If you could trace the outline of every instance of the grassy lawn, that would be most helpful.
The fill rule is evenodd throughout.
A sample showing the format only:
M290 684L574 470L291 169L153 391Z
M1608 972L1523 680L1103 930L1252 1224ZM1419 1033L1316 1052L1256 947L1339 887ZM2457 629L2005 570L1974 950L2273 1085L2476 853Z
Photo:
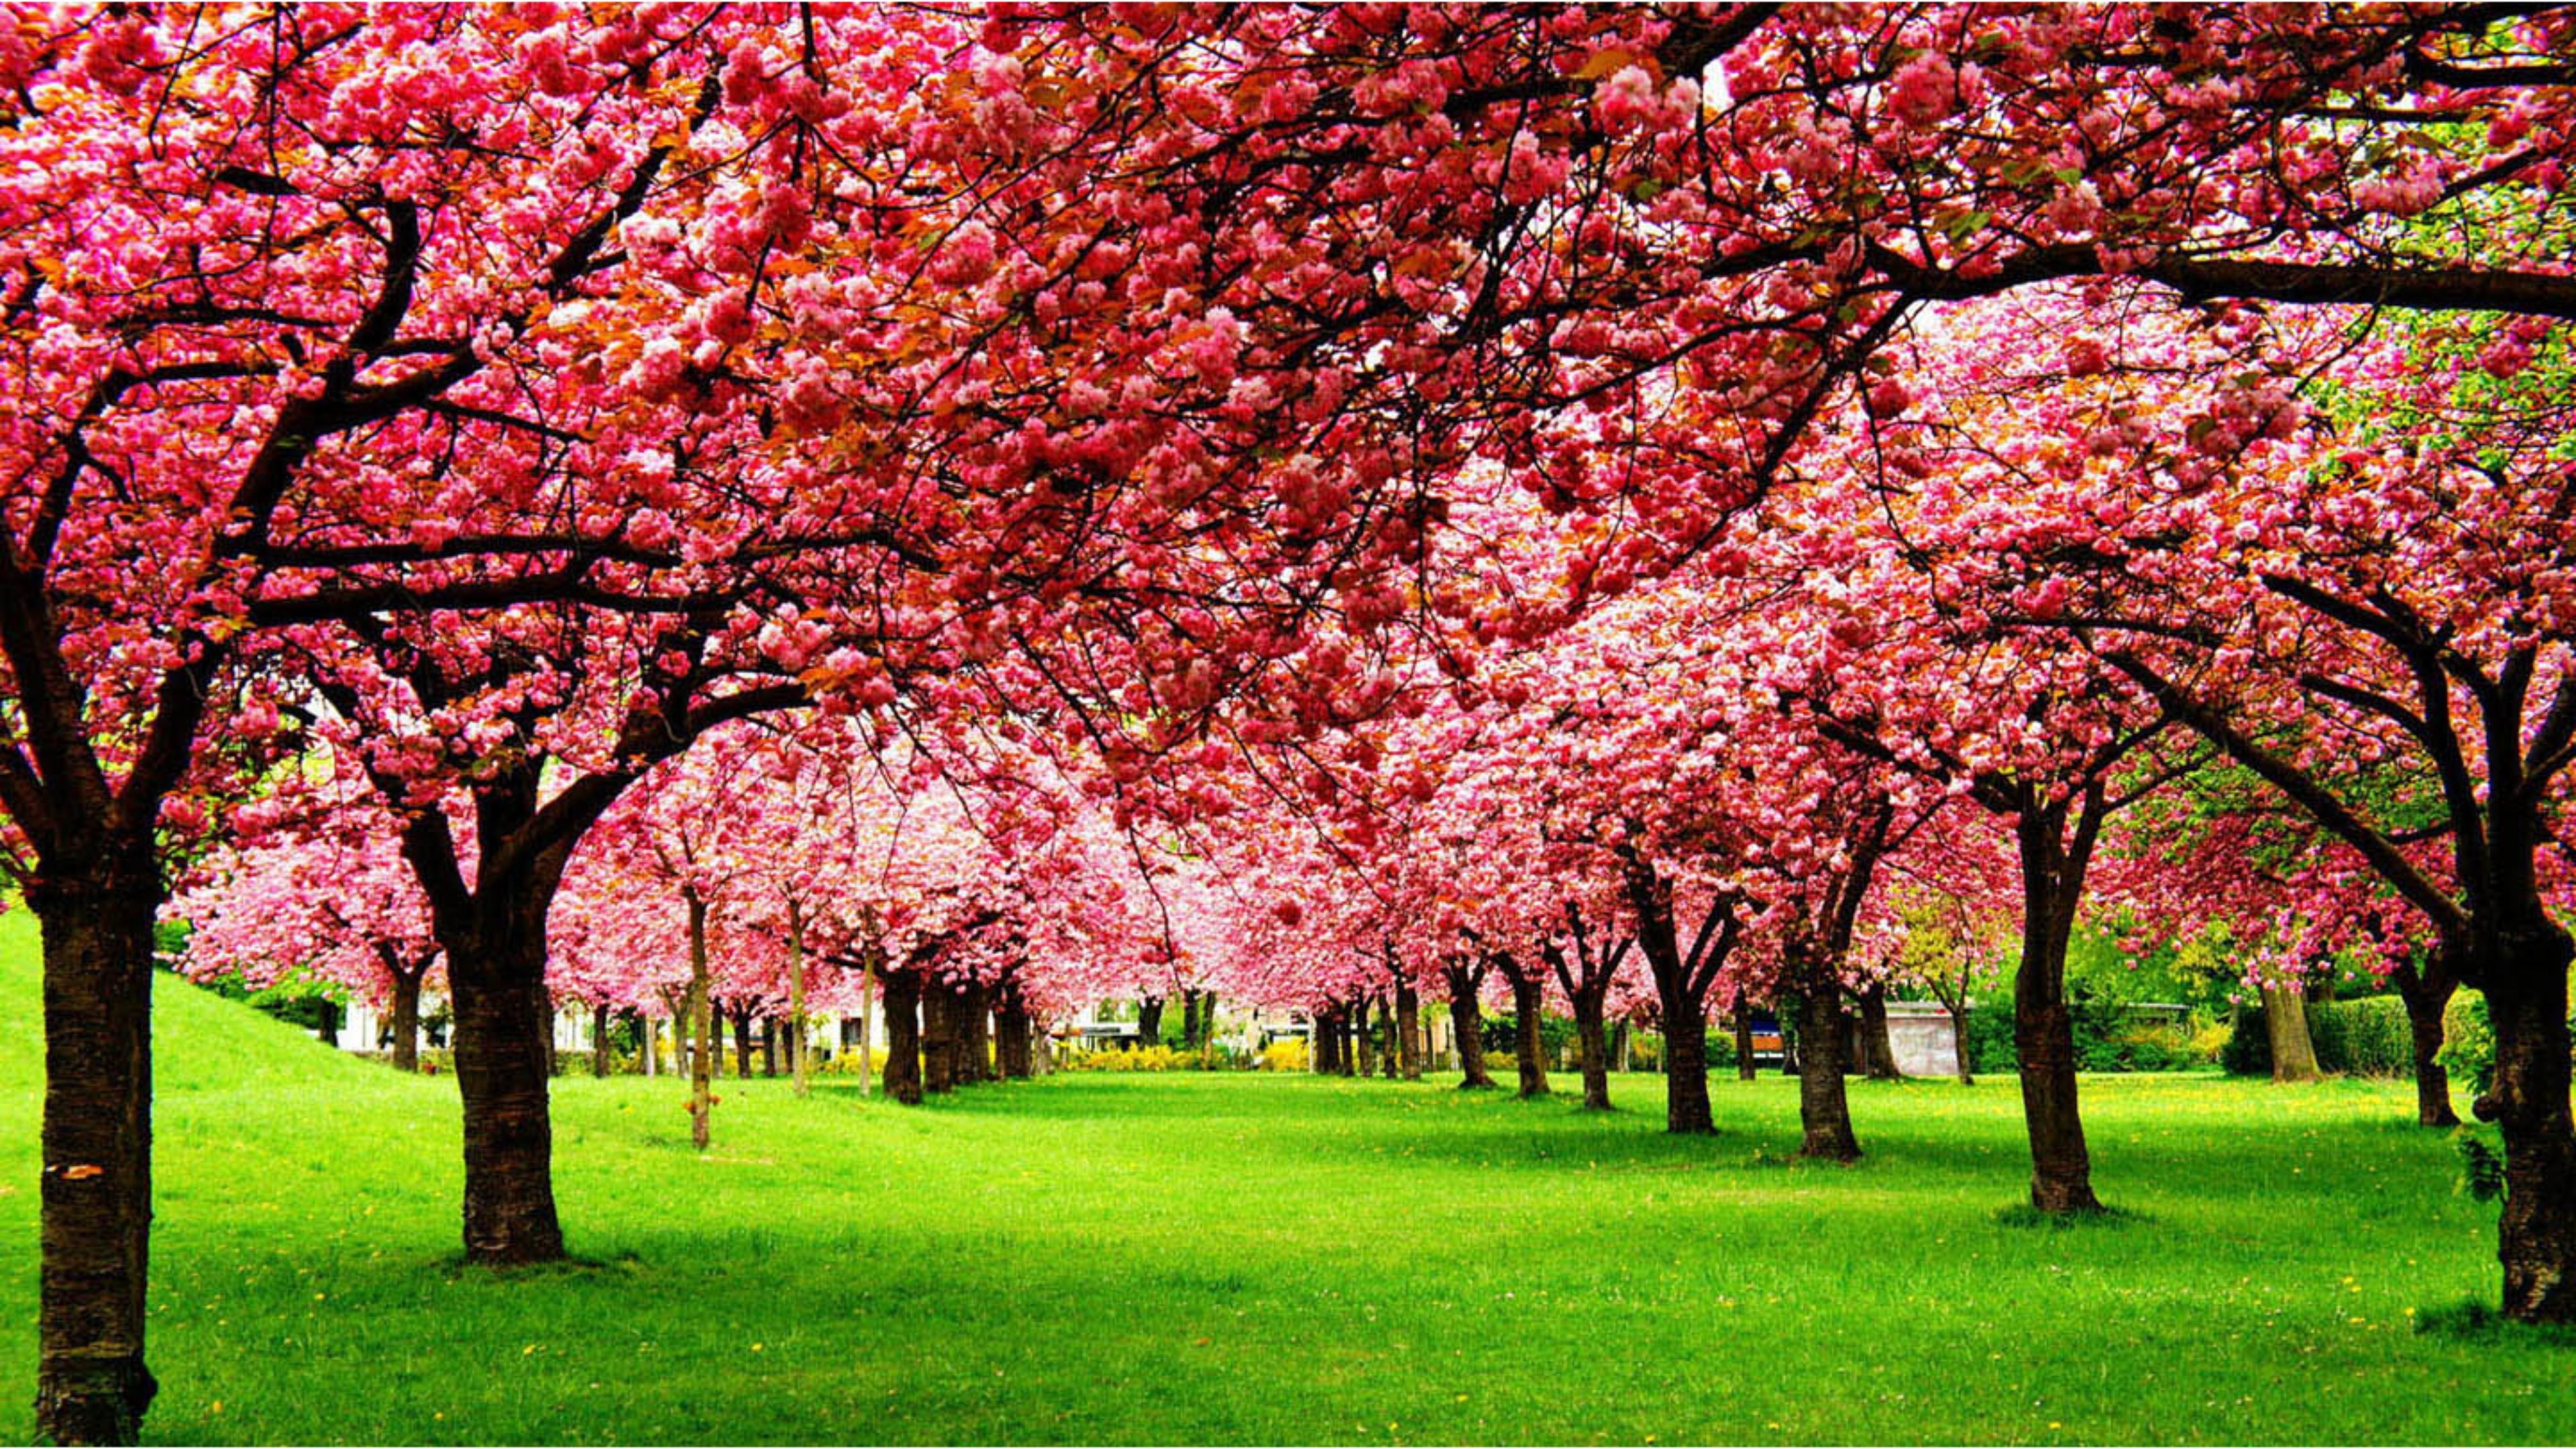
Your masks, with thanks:
M1666 1140L1656 1078L1616 1078L1614 1117L1417 1086L1254 1076L1074 1077L972 1090L921 1111L868 1103L836 1085L799 1104L782 1082L727 1083L712 1155L689 1152L680 1091L635 1079L558 1084L558 1191L581 1268L501 1279L455 1267L459 1175L454 1087L332 1055L290 1028L166 979L161 983L153 1435L167 1441L650 1443L662 1441L2576 1441L2576 1347L2413 1333L2409 1313L2492 1296L2492 1208L2455 1194L2450 1146L2412 1127L2406 1089L2347 1082L2294 1090L2201 1077L2093 1079L2086 1100L2101 1190L2134 1218L2065 1231L2008 1222L2026 1171L2012 1082L1853 1087L1867 1162L1851 1169L1796 1166L1792 1085L1720 1083L1716 1140ZM0 1439L30 1437L40 1036L29 920L0 917L0 1296Z

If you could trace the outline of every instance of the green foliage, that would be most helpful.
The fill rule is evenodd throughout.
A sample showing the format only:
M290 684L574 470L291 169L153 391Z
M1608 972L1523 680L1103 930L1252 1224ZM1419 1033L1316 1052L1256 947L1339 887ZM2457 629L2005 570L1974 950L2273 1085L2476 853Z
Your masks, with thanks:
M1482 1032L1489 1053L1509 1062L1517 1050L1517 1015L1506 1012L1485 1017ZM1550 1061L1558 1060L1572 1048L1576 1035L1575 1025L1570 1017L1542 1014L1540 1036L1544 1052Z
M2130 1012L2125 1003L2080 988L2070 993L2070 1022L2079 1071L2113 1073L2185 1070L2209 1065L2213 1057L2197 1040L2189 1017L2178 1023ZM1976 1073L2003 1074L2018 1070L2013 1012L2008 1000L1970 1010L1968 1032L1972 1068Z
M2310 1036L2319 1067L2323 1072L2391 1079L2410 1079L2412 1074L2411 1030L2402 999L2391 995L2343 1001L2313 1002L2306 1005ZM2274 1068L2265 1008L2249 1000L2236 1012L2233 1031L2220 1056L2220 1065L2233 1076L2269 1076Z
M2321 1070L2386 1079L2411 1079L2413 1070L2411 1026L2402 1000L2393 994L2310 1005L2308 1019Z
M2467 1087L2473 1097L2484 1095L2491 1089L2495 1059L2495 1042L2484 996L2479 992L2461 991L2454 995L2444 1011L2444 1044L2435 1056L2437 1061L2449 1074L2454 1083Z
M2232 1017L2230 1035L2220 1055L2220 1065L2225 1072L2234 1076L2270 1076L2273 1069L2266 1014L2259 1005L2248 1002L2239 1005Z
M2478 1202L2500 1201L2505 1187L2505 1159L2499 1142L2491 1142L2483 1133L2463 1128L2452 1136L2461 1163L2459 1189Z
M2017 1071L2018 1063L2013 1012L2008 999L1980 1008L1972 1008L1967 1019L1972 1071L1978 1073L2002 1075Z

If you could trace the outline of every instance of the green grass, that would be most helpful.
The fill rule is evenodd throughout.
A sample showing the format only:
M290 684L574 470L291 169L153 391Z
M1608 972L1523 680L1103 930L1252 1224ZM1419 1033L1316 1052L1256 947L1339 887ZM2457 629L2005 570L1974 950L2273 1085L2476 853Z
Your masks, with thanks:
M2123 1215L2076 1230L2027 1225L2014 1211L2026 1172L2013 1083L1854 1085L1867 1161L1854 1168L1798 1166L1790 1084L1718 1084L1719 1138L1663 1138L1656 1078L1617 1078L1613 1117L1422 1087L1253 1076L1076 1077L972 1090L922 1111L865 1103L837 1084L799 1104L780 1082L727 1083L712 1155L688 1151L680 1093L666 1082L565 1080L557 1089L558 1187L575 1250L597 1265L503 1278L458 1268L455 1088L335 1056L283 1025L166 979L160 985L159 1213L152 1298L159 1440L320 1442L1499 1441L2576 1441L2576 1349L2508 1327L2418 1335L2410 1322L2491 1295L2493 1210L2454 1193L2448 1144L2411 1127L2405 1088L2345 1082L2287 1090L2210 1078L2097 1078L2086 1085L2098 1184ZM0 1259L0 1439L30 1436L39 1034L27 920L0 918Z

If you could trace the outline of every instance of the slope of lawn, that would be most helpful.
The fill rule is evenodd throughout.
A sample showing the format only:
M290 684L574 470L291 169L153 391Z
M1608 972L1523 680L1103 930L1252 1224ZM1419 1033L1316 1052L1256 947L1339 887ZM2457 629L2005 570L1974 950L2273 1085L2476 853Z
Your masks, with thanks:
M680 1095L668 1082L564 1080L557 1092L559 1191L581 1267L500 1278L455 1266L459 1177L454 1087L337 1056L284 1025L165 978L159 983L159 1214L153 1285L154 1437L186 1442L1485 1441L2576 1441L2576 1350L2517 1333L2479 1339L2411 1331L2412 1313L2490 1294L2493 1209L2456 1194L2451 1146L2410 1126L2404 1089L2347 1082L2294 1090L2201 1077L2095 1079L2086 1100L2102 1190L2134 1216L2108 1227L2033 1229L2010 1218L2024 1173L2013 1084L1854 1086L1868 1161L1853 1169L1794 1166L1795 1094L1780 1079L1720 1086L1716 1140L1661 1137L1655 1078L1620 1077L1614 1117L1417 1086L1256 1076L1072 1077L972 1090L923 1111L864 1102L838 1082L797 1103L782 1082L727 1083L711 1155L688 1151ZM27 919L0 919L0 1364L0 1439L31 1435L39 999Z

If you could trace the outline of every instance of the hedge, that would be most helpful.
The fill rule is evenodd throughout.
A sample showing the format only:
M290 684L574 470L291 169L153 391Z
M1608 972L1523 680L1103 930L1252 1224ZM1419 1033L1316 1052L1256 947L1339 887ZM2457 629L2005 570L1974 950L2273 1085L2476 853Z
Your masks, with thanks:
M2318 1066L2323 1072L2379 1078L2406 1078L2412 1075L2411 1029L2403 1001L2393 995L2308 1004L2306 1014ZM2269 1076L2273 1068L2266 1010L2248 1003L2236 1013L2234 1028L2220 1058L2222 1067L2232 1075Z

